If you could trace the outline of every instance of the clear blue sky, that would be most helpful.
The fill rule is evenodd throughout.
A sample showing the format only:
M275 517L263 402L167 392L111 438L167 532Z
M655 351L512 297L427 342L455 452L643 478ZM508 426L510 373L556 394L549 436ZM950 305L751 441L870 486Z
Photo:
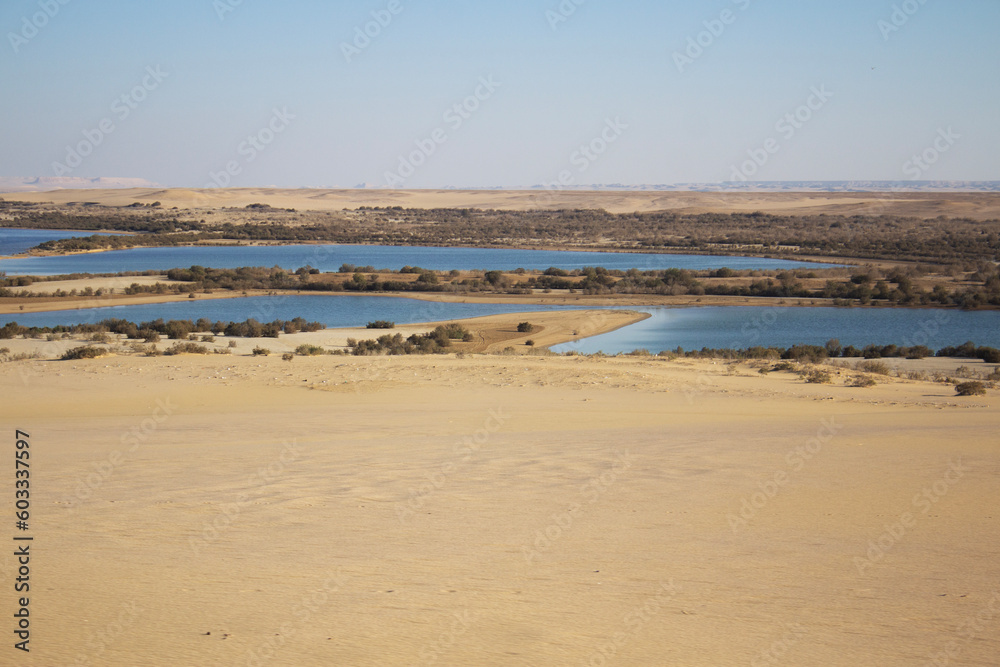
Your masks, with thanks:
M1000 180L1000 1L984 0L843 0L839 2L716 0L711 2L564 0L568 16L559 16L560 1L367 0L354 2L301 0L142 0L5 0L0 7L0 119L0 176L123 176L144 178L169 186L201 187L233 163L232 186L322 186L385 185L392 171L409 187L530 185L566 177L568 182L641 184L724 181L745 175L758 180ZM372 11L392 18L368 44L347 58L342 50L372 18ZM676 56L700 37L704 48L679 66ZM478 90L481 96L463 116L448 111ZM67 148L81 145L85 155L71 168ZM578 148L592 143L596 152L587 158ZM500 85L491 90L478 82L490 77ZM799 120L778 124L782 117L799 112ZM932 158L931 163L912 162L914 154ZM254 134L260 149L244 142ZM147 68L167 74L160 81Z

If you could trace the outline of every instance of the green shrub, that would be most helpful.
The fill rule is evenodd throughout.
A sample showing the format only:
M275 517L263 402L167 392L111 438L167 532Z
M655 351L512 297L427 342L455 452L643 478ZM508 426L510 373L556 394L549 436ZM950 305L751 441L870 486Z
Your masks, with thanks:
M395 327L395 323L390 321L380 320L375 321L367 322L366 329L392 329Z
M61 356L61 360L67 360L88 359L100 357L109 353L106 349L90 346L81 346L69 350Z
M517 325L517 331L520 333L532 333L535 329L534 325L529 322L522 322Z
M983 382L975 381L958 384L956 387L956 393L960 396L977 396L986 394L986 387Z
M302 356L316 356L325 354L325 351L323 347L307 344L302 344L295 349L295 354Z
M533 339L529 339L525 341L525 345L531 347L533 347L535 345L535 341Z

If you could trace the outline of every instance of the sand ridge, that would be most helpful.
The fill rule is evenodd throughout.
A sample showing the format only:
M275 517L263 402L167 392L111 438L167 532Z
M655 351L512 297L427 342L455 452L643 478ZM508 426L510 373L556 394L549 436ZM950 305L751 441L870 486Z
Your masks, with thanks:
M298 210L328 210L355 209L361 206L401 206L409 208L472 208L508 210L603 209L613 213L664 211L693 214L702 213L764 212L778 214L898 215L932 218L942 215L986 220L1000 218L1000 193L766 192L705 192L533 190L343 190L256 188L204 189L176 188L132 188L126 189L63 190L11 193L4 197L11 200L60 204L94 202L112 206L127 206L136 202L149 204L158 201L166 208L176 207L187 209L234 207L241 208L254 203L265 203L277 208L294 208Z

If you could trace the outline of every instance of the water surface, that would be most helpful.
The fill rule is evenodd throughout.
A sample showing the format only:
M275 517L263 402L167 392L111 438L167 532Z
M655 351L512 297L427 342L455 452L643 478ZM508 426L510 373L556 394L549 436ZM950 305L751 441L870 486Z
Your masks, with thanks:
M417 266L432 270L543 270L553 267L569 270L590 266L617 269L661 270L671 268L702 270L726 267L733 269L768 269L827 268L834 265L763 258L725 256L533 250L396 246L327 245L293 245L287 246L166 247L133 249L50 257L29 257L0 260L0 270L12 275L56 275L76 273L111 273L186 268L195 265L216 268L233 268L249 266L278 267L291 271L308 265L325 272L336 271L344 264L398 270L406 266Z

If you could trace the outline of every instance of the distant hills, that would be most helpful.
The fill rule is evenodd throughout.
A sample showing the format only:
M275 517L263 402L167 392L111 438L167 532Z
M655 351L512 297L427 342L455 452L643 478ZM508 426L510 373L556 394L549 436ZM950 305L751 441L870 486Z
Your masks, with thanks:
M742 182L730 181L718 183L690 183L647 185L602 184L574 185L558 189L599 191L608 190L636 191L695 192L1000 192L1000 181L908 181L780 181ZM545 190L547 186L535 185L528 189Z
M156 183L140 178L112 177L98 177L94 178L72 177L0 177L0 192L41 192L64 189L110 189L159 187Z

